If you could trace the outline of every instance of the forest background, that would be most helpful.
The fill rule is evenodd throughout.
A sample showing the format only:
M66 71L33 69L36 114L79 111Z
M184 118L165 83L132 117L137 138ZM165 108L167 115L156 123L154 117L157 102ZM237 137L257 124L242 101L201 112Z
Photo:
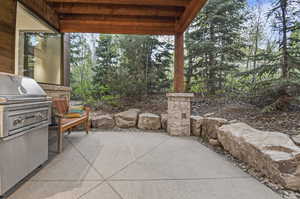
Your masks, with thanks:
M238 99L261 107L266 112L288 108L291 103L299 102L300 90L300 0L209 0L207 4L185 33L185 70L186 92L192 92L202 97L224 97L228 99ZM174 56L174 38L170 36L142 36L120 35L88 34L70 33L72 99L82 101L98 110L102 105L118 106L121 99L134 98L138 99L144 96L163 94L172 91Z

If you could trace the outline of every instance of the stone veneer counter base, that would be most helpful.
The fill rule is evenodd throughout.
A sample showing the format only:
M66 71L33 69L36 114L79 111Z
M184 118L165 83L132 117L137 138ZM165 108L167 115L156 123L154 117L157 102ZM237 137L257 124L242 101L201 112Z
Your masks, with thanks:
M39 85L43 88L49 97L68 97L66 98L70 99L71 93L71 89L72 88L68 87L57 85L46 84L40 83Z

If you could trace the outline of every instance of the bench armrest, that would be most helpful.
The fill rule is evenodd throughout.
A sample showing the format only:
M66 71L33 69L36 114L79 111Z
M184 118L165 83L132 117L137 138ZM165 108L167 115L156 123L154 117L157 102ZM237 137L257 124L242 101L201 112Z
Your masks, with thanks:
M88 117L91 111L91 108L87 106L84 106L84 111L87 113Z
M54 117L56 117L60 119L64 117L64 114L56 113L54 113Z

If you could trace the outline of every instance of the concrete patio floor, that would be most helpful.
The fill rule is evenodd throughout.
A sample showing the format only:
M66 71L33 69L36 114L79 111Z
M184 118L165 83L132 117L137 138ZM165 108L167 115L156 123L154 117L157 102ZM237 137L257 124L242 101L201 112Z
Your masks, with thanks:
M255 199L281 199L278 195L245 173L221 156L202 145L194 138L171 137L166 134L160 133L128 132L105 132L92 132L89 136L81 132L75 132L69 136L65 137L64 152L51 160L37 173L8 198L10 199L129 199Z

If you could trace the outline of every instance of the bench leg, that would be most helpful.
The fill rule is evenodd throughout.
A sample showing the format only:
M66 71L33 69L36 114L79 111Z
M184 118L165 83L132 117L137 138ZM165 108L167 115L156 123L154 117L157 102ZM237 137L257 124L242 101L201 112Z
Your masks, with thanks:
M59 128L57 132L58 141L57 142L57 152L60 153L62 152L63 148L63 133L61 129Z
M86 120L85 124L86 134L89 134L89 120Z

